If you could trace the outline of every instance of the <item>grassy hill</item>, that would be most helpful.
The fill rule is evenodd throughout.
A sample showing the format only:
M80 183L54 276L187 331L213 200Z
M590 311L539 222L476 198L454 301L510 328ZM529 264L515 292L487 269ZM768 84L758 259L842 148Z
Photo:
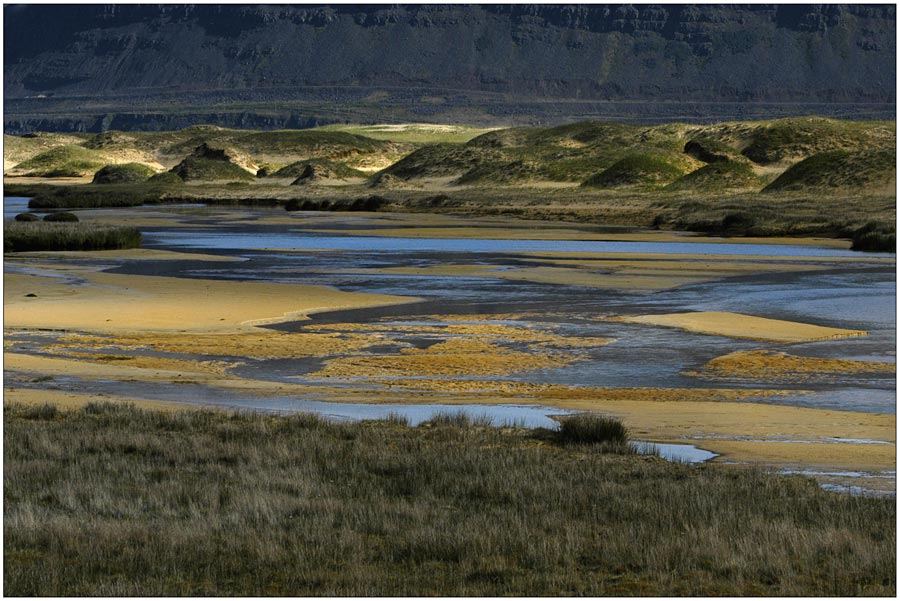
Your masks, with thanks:
M686 165L691 161L688 157L674 153L634 153L624 157L603 171L589 178L583 182L581 186L605 188L612 188L626 186L649 186L666 184L682 176L691 169Z
M765 192L805 190L827 188L894 188L896 181L895 151L891 150L835 150L815 154L791 166L774 181L765 188Z
M796 162L825 151L873 149L894 150L893 122L855 122L809 117L758 122L738 122L701 126L678 124L643 126L616 123L586 122L547 128L512 128L488 132L462 144L443 143L425 146L382 171L404 181L448 176L460 184L498 184L535 181L584 183L589 186L606 187L666 183L684 175L686 179L674 189L759 189L765 185L765 178L776 176ZM726 167L707 168L693 177L686 176L712 163L729 163Z

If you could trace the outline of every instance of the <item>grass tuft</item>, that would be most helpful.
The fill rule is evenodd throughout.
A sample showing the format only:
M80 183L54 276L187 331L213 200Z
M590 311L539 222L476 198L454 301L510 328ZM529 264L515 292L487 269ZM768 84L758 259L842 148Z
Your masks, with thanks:
M620 420L608 416L592 414L579 414L561 420L558 436L560 441L565 444L626 446L629 440L628 430Z

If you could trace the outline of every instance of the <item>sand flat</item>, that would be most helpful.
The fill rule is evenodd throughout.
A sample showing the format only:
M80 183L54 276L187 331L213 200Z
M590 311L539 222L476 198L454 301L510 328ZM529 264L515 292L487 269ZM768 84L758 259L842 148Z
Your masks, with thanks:
M690 312L667 314L617 317L611 319L615 321L677 328L695 333L735 338L788 343L798 343L869 335L867 331L834 328L805 323L771 319L729 312Z
M414 302L416 298L374 294L343 292L329 287L114 274L84 271L77 273L86 285L74 286L68 281L22 275L4 276L4 325L8 328L36 328L101 332L130 331L242 331L252 326L305 318L313 313L339 309L358 308ZM29 292L37 297L25 297Z

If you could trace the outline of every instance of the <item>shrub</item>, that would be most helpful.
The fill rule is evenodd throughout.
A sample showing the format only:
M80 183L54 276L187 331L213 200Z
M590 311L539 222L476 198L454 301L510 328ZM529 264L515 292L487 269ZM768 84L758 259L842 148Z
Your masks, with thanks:
M179 175L170 171L166 171L152 176L146 182L156 185L181 185L185 182Z
M875 252L896 252L895 230L887 225L874 222L870 222L855 231L852 236L852 241L851 250Z
M79 218L74 214L70 212L59 212L57 213L51 213L44 216L43 221L52 222L78 222Z
M15 221L24 222L29 222L40 221L40 217L31 213L22 213L15 216Z
M593 414L579 414L562 420L558 432L560 441L566 444L595 444L623 446L627 445L629 438L628 430L620 420L611 417Z

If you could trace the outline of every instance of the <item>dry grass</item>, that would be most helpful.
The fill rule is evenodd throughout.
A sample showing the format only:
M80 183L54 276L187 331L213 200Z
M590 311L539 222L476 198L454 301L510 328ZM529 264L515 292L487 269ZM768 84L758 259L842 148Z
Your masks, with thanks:
M158 413L108 405L89 405L80 411L62 412L39 407L7 406L4 421L4 592L8 595L629 595L895 595L895 501L825 493L810 480L714 466L696 468L665 463L657 458L597 453L594 447L560 445L553 432L490 428L454 420L410 429L399 420L335 425L312 416L277 417L209 412Z

